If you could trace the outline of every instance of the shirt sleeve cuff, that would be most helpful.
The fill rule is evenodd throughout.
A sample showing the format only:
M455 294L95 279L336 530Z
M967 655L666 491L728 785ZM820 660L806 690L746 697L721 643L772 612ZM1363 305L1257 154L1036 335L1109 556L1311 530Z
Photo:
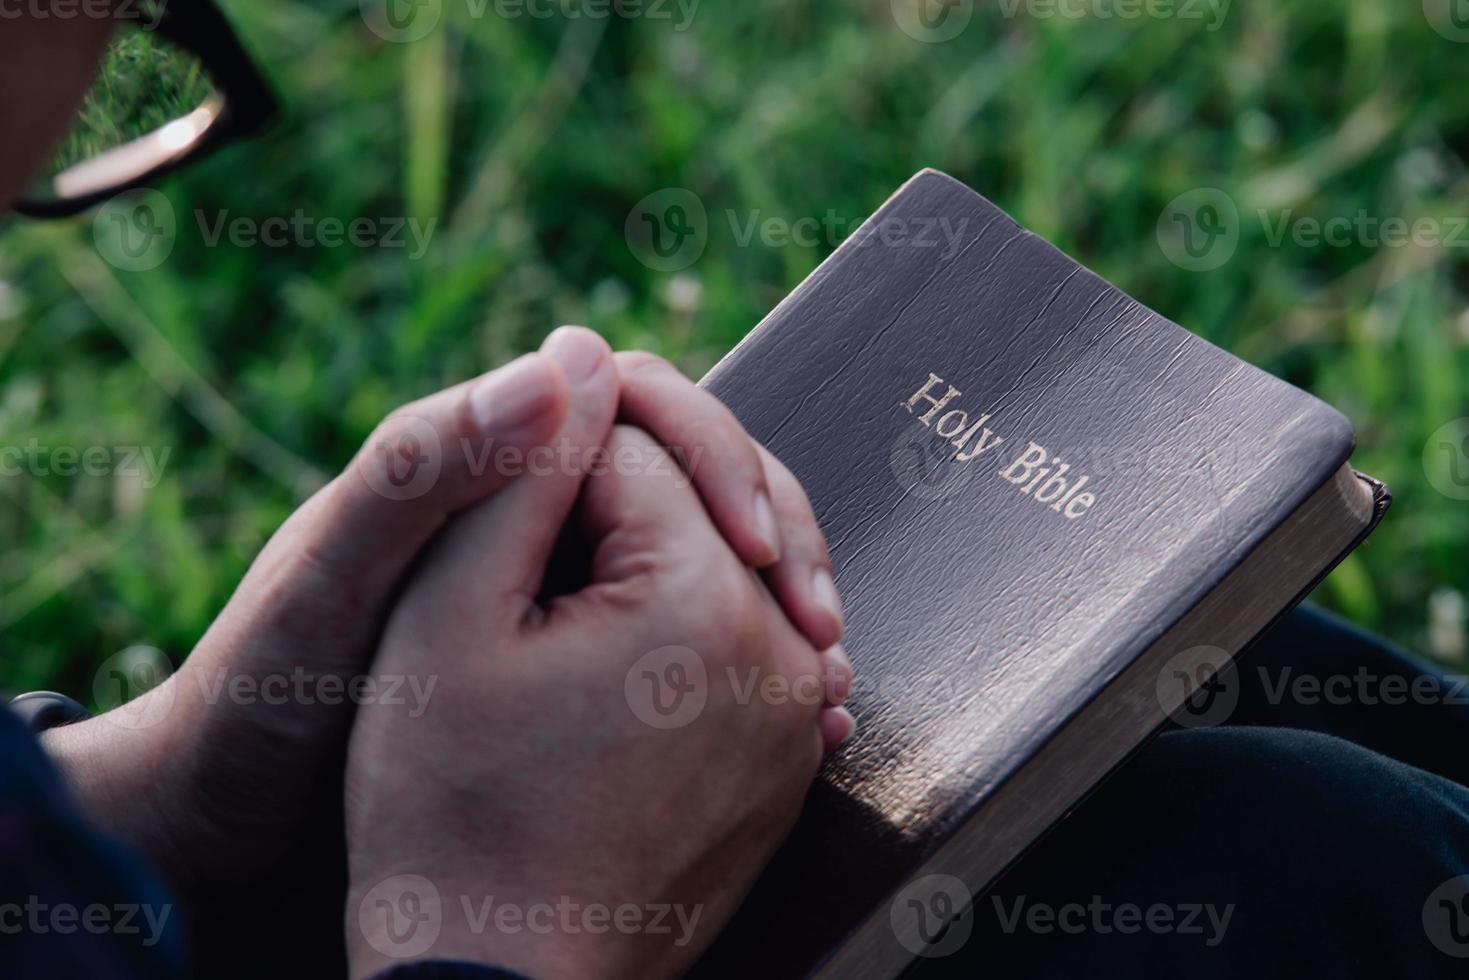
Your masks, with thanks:
M531 980L523 975L491 966L461 961L443 961L436 960L405 963L374 975L370 980Z

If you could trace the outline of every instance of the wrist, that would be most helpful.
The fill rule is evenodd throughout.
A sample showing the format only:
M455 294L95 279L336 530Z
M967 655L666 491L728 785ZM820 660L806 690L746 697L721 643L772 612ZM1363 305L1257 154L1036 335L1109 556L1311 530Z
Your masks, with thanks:
M164 694L155 701L148 701L163 689L158 688L115 711L40 732L38 740L59 771L83 813L100 829L136 849L155 866L175 889L191 883L186 840L177 832L176 767L169 764L168 745L172 739Z
M657 977L661 974L639 950L639 937L622 934L608 922L589 927L575 921L567 928L565 910L583 908L566 898L531 901L511 900L486 877L466 886L413 874L355 877L349 892L346 919L346 944L352 980L366 980L409 962L450 961L482 964L538 980L585 980L598 977L631 976Z

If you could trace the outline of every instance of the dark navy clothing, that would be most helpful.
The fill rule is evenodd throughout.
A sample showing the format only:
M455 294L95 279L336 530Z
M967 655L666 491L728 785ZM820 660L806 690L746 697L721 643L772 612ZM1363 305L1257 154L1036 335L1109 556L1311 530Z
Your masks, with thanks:
M1303 606L1241 657L1232 683L1237 701L1222 728L1173 727L1136 755L973 906L971 937L955 954L926 962L915 974L922 980L953 976L1191 978L1462 978L1469 969L1469 696L1463 677L1453 677L1320 611Z
M1193 727L1187 714L1138 753L974 904L967 917L968 939L946 956L922 962L917 977L1217 977L1461 977L1469 966L1469 691L1464 682L1314 609L1292 612L1244 657L1225 687L1231 708L1220 727ZM172 978L186 976L184 916L136 859L83 823L35 742L16 721L0 711L0 977ZM391 969L376 980L514 980L494 967L465 963L418 963ZM93 923L114 924L132 907L131 928L88 929L54 913L57 908L93 909ZM273 971L278 977L321 976L283 952ZM342 928L339 894L322 909L321 929Z
M59 776L19 720L0 709L0 976L19 978L92 978L110 980L176 976L182 956L181 934L173 901L129 850L97 834L77 813Z

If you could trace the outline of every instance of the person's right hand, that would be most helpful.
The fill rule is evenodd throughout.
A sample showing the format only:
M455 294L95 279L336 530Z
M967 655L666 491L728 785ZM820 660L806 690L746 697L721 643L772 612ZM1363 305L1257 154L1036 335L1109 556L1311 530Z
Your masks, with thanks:
M527 476L451 522L424 558L388 622L373 673L437 679L432 699L418 706L377 702L361 706L350 741L346 795L350 887L346 930L353 977L363 977L403 959L459 959L490 963L544 980L562 977L661 977L685 971L724 924L796 818L823 750L850 730L850 717L832 708L851 681L845 662L824 656L793 625L761 579L730 548L678 466L640 429L613 425L618 383L610 358L576 389L560 438L583 448L607 445L607 465L592 472ZM589 557L584 587L548 601L538 595L560 533L574 509Z

